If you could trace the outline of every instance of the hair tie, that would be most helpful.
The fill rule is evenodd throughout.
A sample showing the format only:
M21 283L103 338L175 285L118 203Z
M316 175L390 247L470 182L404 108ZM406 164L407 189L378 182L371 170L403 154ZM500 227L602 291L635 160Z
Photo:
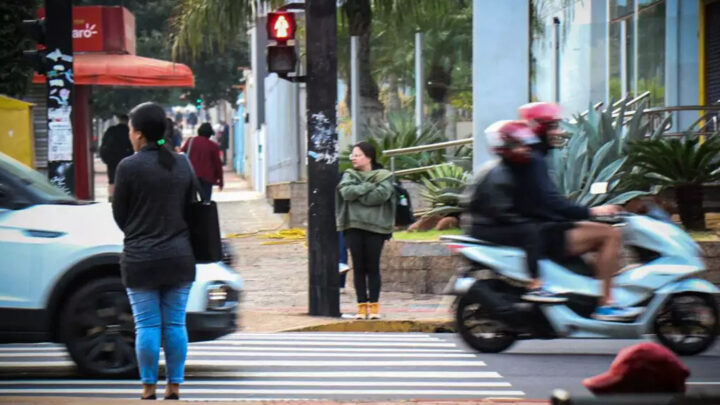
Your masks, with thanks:
M163 139L161 139L157 141L157 145L161 146L165 144L166 141Z

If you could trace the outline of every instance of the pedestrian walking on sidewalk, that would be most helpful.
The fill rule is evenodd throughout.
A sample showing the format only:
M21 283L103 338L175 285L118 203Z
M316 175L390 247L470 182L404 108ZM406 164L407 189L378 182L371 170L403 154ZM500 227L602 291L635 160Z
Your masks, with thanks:
M164 136L166 124L164 109L155 103L142 103L130 112L130 138L135 154L121 162L117 169L115 197L112 204L115 221L125 235L121 266L122 279L130 301L135 322L136 334L135 348L143 387L142 399L154 399L158 377L159 354L161 342L165 353L167 381L165 399L179 399L179 385L184 382L184 367L187 354L188 337L185 322L188 297L195 274L195 266L185 214L185 209L193 191L192 171L185 158L166 148Z
M127 114L116 114L116 118L117 124L108 128L103 135L99 152L101 159L107 166L107 172L109 185L108 188L108 197L111 202L113 198L116 169L121 160L133 154L133 149L128 136L129 132Z
M353 168L346 171L337 187L336 208L337 230L343 232L353 260L354 282L357 297L358 307L356 319L379 319L379 298L381 286L380 265L380 258L384 242L391 237L395 218L395 199L392 172L384 169L376 160L376 150L369 142L360 142L354 146L350 157Z
M212 189L213 185L218 185L220 190L224 188L223 169L220 157L220 150L218 144L209 139L214 133L213 129L210 123L202 123L198 129L198 135L189 139L182 147L181 151L186 153L200 182L203 201L211 201Z

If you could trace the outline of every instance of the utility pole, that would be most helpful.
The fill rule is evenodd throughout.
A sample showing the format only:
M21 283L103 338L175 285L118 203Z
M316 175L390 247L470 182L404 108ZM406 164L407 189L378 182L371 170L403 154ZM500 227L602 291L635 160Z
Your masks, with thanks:
M336 44L336 2L325 0L306 0L307 89L308 155L308 198L309 294L309 315L330 316L339 316L339 282L338 263L339 257L335 215L335 190L338 174L338 162L339 154L336 127L337 73Z
M48 151L48 177L51 182L70 194L75 194L75 165L73 159L73 138L72 113L74 90L73 68L72 19L72 0L45 0L45 8L46 44L47 48L46 55L47 61L45 74L47 86Z

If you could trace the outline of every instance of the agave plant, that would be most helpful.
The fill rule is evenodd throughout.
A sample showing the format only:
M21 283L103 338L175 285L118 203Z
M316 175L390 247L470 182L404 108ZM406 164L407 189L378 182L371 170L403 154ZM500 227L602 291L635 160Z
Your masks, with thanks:
M632 142L630 146L630 162L635 168L627 180L628 183L646 187L658 186L662 188L673 187L679 214L682 223L688 230L704 230L706 226L703 205L703 184L713 182L720 181L720 132L710 136L702 143L700 138L686 133L681 139L675 138L655 138L648 140Z
M430 203L432 208L423 216L430 216L434 215L443 216L447 216L459 213L463 211L459 203L461 195L471 180L471 174L461 167L450 164L435 167L426 173L422 180L424 186L420 193L421 197Z
M378 152L377 161L390 170L391 165L390 158L382 153L387 150L417 146L443 142L447 140L439 130L433 126L422 127L419 134L412 118L405 114L390 114L386 122L372 129L370 135L366 140L374 146ZM409 155L396 156L394 160L394 169L398 170L414 168L445 163L446 159L443 150L421 152ZM351 167L349 157L353 146L349 146L347 150L341 153L340 166L341 171ZM409 180L417 182L421 181L422 174L414 174L405 176ZM467 155L463 151L460 155Z
M621 179L630 171L627 154L629 142L642 139L649 130L648 125L642 118L642 108L638 108L629 120L626 116L624 103L619 109L619 113L614 120L611 108L599 112L591 107L586 117L578 115L570 122L563 122L564 127L571 135L565 146L552 152L552 176L560 191L569 199L583 205L591 206L605 204L621 204L641 195L649 194L646 190L620 188ZM591 194L591 186L596 183L603 183L607 185L605 194ZM664 122L653 136L658 136L664 129Z

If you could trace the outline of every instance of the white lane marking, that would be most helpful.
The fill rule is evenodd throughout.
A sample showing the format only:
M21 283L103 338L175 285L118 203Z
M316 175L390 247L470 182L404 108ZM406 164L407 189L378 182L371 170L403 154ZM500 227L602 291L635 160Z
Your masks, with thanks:
M343 353L291 353L256 352L216 351L189 350L188 357L213 357L217 356L224 357L281 357L285 358L302 357L310 357L314 358L321 357L355 358L353 357L366 358L378 357L387 358L476 358L476 354L464 353L382 353L375 355L368 353L355 353L351 352ZM47 352L30 353L0 353L0 358L8 358L6 357L19 358L57 357L59 353Z
M481 361L474 361L450 360L446 361L440 360L415 360L377 361L373 360L363 361L354 360L350 361L332 360L318 361L291 360L210 360L210 363L206 360L188 359L185 365L192 366L228 366L285 367L293 366L314 367L331 367L335 366L342 367L417 367L421 366L436 367L446 366L459 367L481 367L487 365Z
M346 348L327 348L305 347L283 347L261 346L249 346L251 347L240 346L222 347L218 346L191 344L188 350L191 353L199 350L217 352L234 352L261 351L284 352L348 352L348 350L355 352L380 353L468 353L461 349L448 349L444 348L438 349L389 348L363 348L359 347L350 349ZM63 346L57 347L25 348L0 348L0 354L5 353L36 353L51 352L60 355L67 355L67 351Z
M411 395L416 397L424 395L453 396L524 396L525 392L517 390L416 390L390 389L368 390L346 389L227 389L213 388L207 389L185 388L181 391L183 395L202 394L232 394L236 395L253 394L298 395ZM116 394L137 393L137 387L125 389L85 388L43 388L43 394ZM17 389L0 389L0 394L23 393L37 392L35 388L21 388Z
M202 380L187 379L182 387L194 387L199 385L222 386L303 386L362 387L366 386L371 387L401 387L405 386L413 387L511 387L510 382L491 382L469 381L464 382L452 381L405 381L401 380L393 381L324 381L285 380ZM45 381L39 380L20 380L16 381L0 381L0 386L33 386L37 389L47 386L59 385L66 386L84 386L89 385L102 386L107 385L138 386L139 382L128 380L49 380ZM157 387L164 387L165 383L159 382Z
M220 371L211 373L213 377L260 378L293 378L297 377L314 378L398 378L421 379L437 379L442 378L451 379L492 378L499 378L503 377L497 372L489 371L377 371L309 371L301 370L299 371L256 371Z
M720 382L686 382L686 384L691 385L720 385Z
M420 360L416 361L411 360L407 361L303 361L273 360L208 360L188 359L185 366L202 367L227 367L231 366L246 367L288 367L292 366L311 367L416 367L424 366L435 367L447 366L450 367L481 367L487 365L481 361L435 361L431 360L425 361ZM20 361L0 362L0 369L15 368L28 368L71 367L75 365L73 361L46 361L33 363Z
M209 345L190 345L189 350L211 350L223 351L227 350L232 351L271 351L276 352L280 351L317 352L346 352L350 350L353 352L402 353L468 353L461 349L441 348L437 349L399 348L371 348L353 347L352 349L342 348L292 347L253 346L241 346L221 347Z
M449 347L456 348L457 346L453 343L446 343L441 341L435 342L380 342L378 341L364 342L338 341L340 342L316 341L258 341L247 340L243 341L235 340L216 340L202 343L205 345L219 345L223 346L228 345L256 345L260 344L265 345L300 346L350 346L373 347L377 346L386 347Z

